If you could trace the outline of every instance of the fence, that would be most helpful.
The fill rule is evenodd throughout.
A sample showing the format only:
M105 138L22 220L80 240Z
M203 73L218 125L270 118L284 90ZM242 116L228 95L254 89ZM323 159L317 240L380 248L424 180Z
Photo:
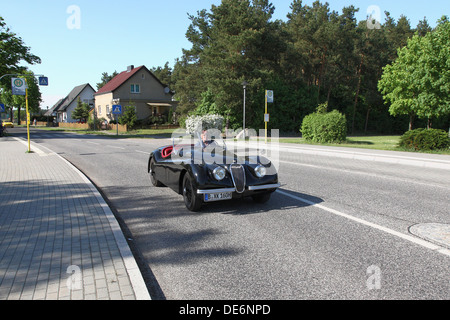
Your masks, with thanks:
M91 129L88 124L71 123L61 123L53 124L51 121L50 123L44 122L37 122L36 125L39 126L56 127L70 129L87 130ZM163 130L166 129L176 129L181 128L177 125L152 125L150 126L142 126L142 129ZM117 131L117 125L111 124L106 125L104 124L100 124L100 128L96 129L105 130L110 130ZM125 133L129 131L127 125L119 125L119 133Z
M124 133L128 132L128 128L127 125L118 125L119 126L118 128L118 132L120 133ZM117 132L117 126L116 124L110 124L107 126L107 130L112 130L116 132Z
M84 130L88 130L90 129L88 124L70 123L59 123L59 128L73 129Z

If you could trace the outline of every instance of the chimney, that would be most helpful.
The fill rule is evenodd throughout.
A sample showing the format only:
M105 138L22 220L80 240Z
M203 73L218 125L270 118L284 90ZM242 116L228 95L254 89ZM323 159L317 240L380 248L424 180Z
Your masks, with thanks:
M134 69L134 65L131 65L127 67L127 72L129 72L133 70Z

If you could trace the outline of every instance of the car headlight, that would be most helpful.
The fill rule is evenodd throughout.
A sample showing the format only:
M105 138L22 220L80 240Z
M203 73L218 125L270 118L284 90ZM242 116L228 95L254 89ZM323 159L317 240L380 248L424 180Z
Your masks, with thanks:
M222 181L225 178L226 174L226 170L222 167L218 167L214 169L213 174L214 178L218 181Z
M262 178L266 176L267 172L267 171L266 167L259 165L259 166L255 168L255 173L258 178Z

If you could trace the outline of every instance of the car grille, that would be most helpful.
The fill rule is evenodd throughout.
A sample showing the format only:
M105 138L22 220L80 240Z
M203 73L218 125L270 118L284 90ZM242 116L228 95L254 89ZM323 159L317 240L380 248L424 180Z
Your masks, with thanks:
M230 166L230 170L232 177L236 190L236 192L241 193L243 193L245 190L246 179L245 176L245 171L244 167L240 164L233 164Z

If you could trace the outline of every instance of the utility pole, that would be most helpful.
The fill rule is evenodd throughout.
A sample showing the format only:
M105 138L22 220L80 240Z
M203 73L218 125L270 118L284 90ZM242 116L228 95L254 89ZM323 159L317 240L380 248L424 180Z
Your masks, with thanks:
M246 138L246 89L248 84L249 83L245 81L241 84L243 85L244 93L243 110L243 122L244 142Z

